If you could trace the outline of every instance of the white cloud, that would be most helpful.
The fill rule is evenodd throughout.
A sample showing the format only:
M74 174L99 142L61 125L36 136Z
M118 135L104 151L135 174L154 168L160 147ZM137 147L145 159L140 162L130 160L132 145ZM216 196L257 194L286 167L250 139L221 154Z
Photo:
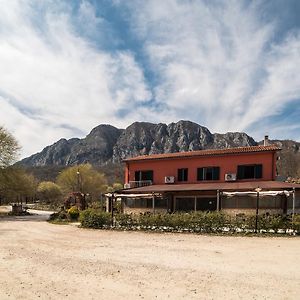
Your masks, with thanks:
M136 62L132 53L128 51L111 54L94 48L91 44L77 34L72 26L70 12L54 2L47 2L44 18L39 20L33 20L36 1L9 1L4 4L3 16L0 20L0 62L1 68L0 81L1 109L0 114L3 125L13 132L23 145L23 155L27 155L40 150L45 146L61 137L70 137L74 136L74 131L64 129L69 126L87 133L95 126L101 123L117 123L116 112L123 107L135 107L135 103L147 100L151 95L144 81L143 73ZM81 14L86 17L92 15L92 7L84 4L81 7ZM42 30L33 21L41 22Z
M173 0L125 1L113 0L114 7L124 14L123 26L127 20L131 27L131 42L126 46L126 36L122 30L115 36L117 25L112 29L112 20L98 15L89 1L81 1L76 14L71 8L70 1L0 0L1 11L0 26L0 123L14 133L23 146L23 156L32 154L62 137L68 138L78 136L78 132L87 133L96 125L103 123L124 127L135 121L170 122L187 118L206 126L213 131L245 130L259 140L266 132L283 136L285 130L296 130L287 118L280 122L272 123L272 116L281 114L290 102L300 99L300 33L296 30L282 39L277 38L280 21L267 22L263 17L262 2L236 1L179 1ZM146 81L143 71L149 71L155 79ZM116 50L116 44L133 48L128 50ZM272 129L268 130L255 124L272 124ZM137 62L136 55L142 60L143 67ZM134 40L138 42L139 49L134 49ZM269 122L263 122L264 118L268 118Z
M155 97L157 102L162 102L168 106L168 112L172 111L178 118L191 119L209 127L213 131L226 131L249 130L253 124L278 113L293 100L300 99L300 35L296 33L276 44L275 39L279 22L264 22L261 2L231 1L176 1L170 0L162 1L154 0L145 2L142 6L140 1L132 1L127 4L131 13L131 22L132 30L144 44L144 51L148 54L149 65L161 81L155 88ZM258 138L262 137L266 129L260 128L254 132L248 132Z

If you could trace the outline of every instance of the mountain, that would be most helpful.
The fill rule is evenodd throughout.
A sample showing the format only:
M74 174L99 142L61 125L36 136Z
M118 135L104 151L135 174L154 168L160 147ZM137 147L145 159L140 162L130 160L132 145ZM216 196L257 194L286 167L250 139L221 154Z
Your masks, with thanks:
M213 134L205 127L189 121L178 121L180 122L168 124L155 124L143 122L136 122L125 129L119 129L109 125L100 125L95 128L84 139L73 138L69 140L61 139L52 145L45 148L40 152L22 160L20 163L25 166L63 166L74 165L88 162L94 165L101 165L112 162L117 163L127 157L131 157L136 155L188 151L212 148L219 148L243 146L250 146L258 144L253 139L246 134L237 132L233 133L219 134Z
M52 145L45 148L40 152L22 160L19 164L28 167L54 166L66 166L89 162L96 165L104 164L112 158L113 148L123 131L122 129L118 129L110 125L99 125L92 130L84 139L73 138L68 140L62 139Z
M105 167L112 172L112 166L119 165L122 159L139 155L147 154L166 153L206 149L229 148L243 146L252 146L261 144L245 133L241 132L229 132L224 134L216 133L211 133L207 128L195 123L183 120L176 123L166 124L161 123L157 124L142 122L136 122L132 124L125 129L119 129L110 125L100 125L96 127L83 139L74 138L67 140L63 138L52 145L45 148L40 152L22 160L18 163L28 168L35 167L56 167L59 169L66 166L89 162L95 166ZM281 175L295 177L300 175L297 173L300 167L300 144L294 141L284 140L271 140L270 143L276 143L283 149L278 162L278 169Z

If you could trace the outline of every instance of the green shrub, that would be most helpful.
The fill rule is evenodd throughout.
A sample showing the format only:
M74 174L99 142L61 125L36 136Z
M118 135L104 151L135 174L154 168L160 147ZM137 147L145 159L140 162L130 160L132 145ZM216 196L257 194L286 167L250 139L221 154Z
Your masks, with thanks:
M62 211L55 213L51 214L49 218L49 221L53 221L64 222L69 220L69 216L67 212L63 210Z
M134 226L138 225L138 216L133 214L127 214L119 213L115 215L116 222L118 226L125 227L123 226L127 227Z
M79 211L77 207L78 206L72 206L69 210L68 208L68 212L70 219L74 221L74 220L78 220L79 216Z
M90 228L102 228L106 225L110 225L111 223L111 214L109 213L93 209L89 209L82 211L80 214L79 221L81 222L81 226L83 227Z
M297 214L296 216L295 214L291 222L291 226L294 231L296 231L297 234L300 235L300 214Z

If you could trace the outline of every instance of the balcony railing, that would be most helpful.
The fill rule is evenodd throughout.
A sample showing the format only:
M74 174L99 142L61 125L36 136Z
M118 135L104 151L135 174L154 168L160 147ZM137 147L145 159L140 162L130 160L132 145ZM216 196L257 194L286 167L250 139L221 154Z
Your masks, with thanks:
M134 188L146 186L152 185L152 181L150 180L144 180L142 181L129 181L129 185L128 188Z

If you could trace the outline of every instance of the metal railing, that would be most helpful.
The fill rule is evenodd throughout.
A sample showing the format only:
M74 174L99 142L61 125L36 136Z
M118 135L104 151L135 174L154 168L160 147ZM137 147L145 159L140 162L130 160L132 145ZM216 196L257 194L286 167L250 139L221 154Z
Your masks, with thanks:
M129 181L129 186L130 188L134 188L146 186L152 185L152 181L150 180L144 180L142 181Z

